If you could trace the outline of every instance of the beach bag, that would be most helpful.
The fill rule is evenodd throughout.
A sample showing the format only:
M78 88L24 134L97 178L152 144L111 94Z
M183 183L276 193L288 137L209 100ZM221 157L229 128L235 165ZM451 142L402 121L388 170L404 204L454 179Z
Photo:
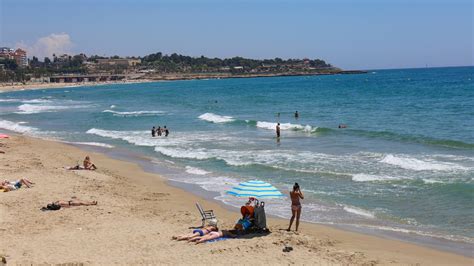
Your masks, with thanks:
M265 229L267 228L266 223L266 216L264 208L265 203L263 202L261 202L255 206L254 211L254 225L259 229Z

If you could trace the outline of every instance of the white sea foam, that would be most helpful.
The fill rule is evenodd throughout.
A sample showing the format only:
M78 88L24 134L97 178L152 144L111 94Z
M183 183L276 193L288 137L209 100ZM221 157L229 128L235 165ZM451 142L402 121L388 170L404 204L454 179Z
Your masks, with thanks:
M232 122L236 120L233 117L229 116L223 116L211 113L204 113L198 117L199 119L214 123L223 123Z
M174 158L179 158L190 159L203 160L213 158L212 153L204 149L195 149L191 151L189 149L177 148L169 148L158 146L159 147L155 147L155 151L156 151L167 156Z
M53 101L46 99L33 99L31 100L21 100L22 103L49 103Z
M111 110L112 109L116 107L116 105L110 105Z
M46 112L54 112L60 110L64 110L69 108L71 107L65 106L58 106L44 105L25 104L18 106L18 108L20 110L19 114L32 114Z
M443 171L462 170L466 170L467 168L457 164L445 162L433 161L429 161L421 160L406 156L396 156L391 154L387 154L380 162L388 164L397 166L405 169L419 171Z
M305 132L313 132L318 129L316 128L318 127L313 127L309 125L305 125L286 123L280 123L280 130L292 130L296 131L297 130L301 130ZM257 121L257 122L256 126L260 128L272 130L276 130L277 123L260 121Z
M356 174L352 176L352 180L357 182L361 182L380 181L387 181L403 179L403 177L396 177L384 175L374 175L359 173L361 174Z
M441 183L445 183L445 182L438 180L426 178L424 179L422 179L425 184L434 184Z
M196 167L186 166L186 172L191 174L198 175L205 175L211 173L209 172L204 170Z
M127 117L146 116L154 116L166 113L163 111L126 111L122 112L110 110L105 110L102 112L107 113L111 113L115 116ZM116 106L112 105L111 108L113 108Z
M0 128L6 129L12 131L22 133L32 133L37 131L38 129L33 127L25 126L24 126L19 123L14 122L6 120L0 120Z
M170 177L170 180L191 184L195 184L208 191L223 193L223 192L229 190L233 186L237 185L239 181L231 177L225 176L212 176L214 177L205 176L193 175L195 176L177 177Z
M114 146L109 144L97 142L67 142L67 143L83 145L94 146L102 147L107 148L114 148Z
M358 208L350 206L344 206L343 209L347 212L362 216L369 218L375 218L375 216L372 212Z
M20 102L23 100L17 99L0 99L0 102Z

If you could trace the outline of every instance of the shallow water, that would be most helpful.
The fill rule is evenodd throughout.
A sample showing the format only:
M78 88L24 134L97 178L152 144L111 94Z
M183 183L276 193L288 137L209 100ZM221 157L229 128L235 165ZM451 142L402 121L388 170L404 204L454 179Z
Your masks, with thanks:
M172 169L169 179L198 185L206 190L221 193L216 199L237 206L242 200L226 195L224 191L241 180L260 179L271 183L286 192L295 181L301 185L305 194L303 219L315 222L408 233L474 243L474 141L474 67L460 68L447 68L375 71L360 75L315 76L163 82L12 92L0 94L0 127L26 134L115 149L129 149L149 157L160 167ZM269 200L267 208L273 214L288 218L290 212L289 199ZM170 127L170 137L151 138L150 128L157 125ZM281 123L282 137L277 141L274 130L276 121ZM292 114L297 110L301 116L296 120ZM342 123L349 125L345 130L337 127Z

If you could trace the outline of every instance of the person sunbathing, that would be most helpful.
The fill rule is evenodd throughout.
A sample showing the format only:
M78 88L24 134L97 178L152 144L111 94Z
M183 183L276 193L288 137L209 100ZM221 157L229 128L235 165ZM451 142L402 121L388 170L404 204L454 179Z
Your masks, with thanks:
M86 156L83 163L84 169L89 170L96 170L97 168L94 163L91 162L93 161L91 161L89 156Z
M34 183L29 180L25 178L21 178L21 179L15 181L11 181L5 180L0 183L0 189L4 190L5 192L8 191L16 190L22 187L22 185L27 186L25 187L30 188Z
M96 170L97 168L93 162L91 161L89 156L86 156L83 162L83 166L80 166L78 162L76 166L67 168L67 170Z
M206 242L212 240L220 238L236 238L237 236L237 235L228 230L224 230L220 231L215 231L211 232L208 234L198 238L195 242L198 244Z
M44 211L47 210L58 210L61 208L67 208L77 206L89 206L96 205L99 203L96 201L83 201L76 198L72 198L71 200L58 200L53 202L45 207L40 208Z
M201 229L195 229L191 234L187 234L178 236L174 236L171 238L178 241L187 240L191 242L195 240L195 238L200 237L201 237L215 231L219 231L218 230L217 226L213 225L209 225Z

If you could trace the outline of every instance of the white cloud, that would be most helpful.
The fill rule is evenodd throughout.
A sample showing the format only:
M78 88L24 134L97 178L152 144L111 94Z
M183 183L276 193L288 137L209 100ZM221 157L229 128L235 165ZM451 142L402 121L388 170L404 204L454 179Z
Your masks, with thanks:
M30 46L23 42L17 43L16 47L23 49L27 51L28 57L36 56L41 60L46 56L51 58L53 54L59 55L64 54L68 54L72 53L72 48L74 45L68 33L53 33L47 36L39 38L35 43Z

